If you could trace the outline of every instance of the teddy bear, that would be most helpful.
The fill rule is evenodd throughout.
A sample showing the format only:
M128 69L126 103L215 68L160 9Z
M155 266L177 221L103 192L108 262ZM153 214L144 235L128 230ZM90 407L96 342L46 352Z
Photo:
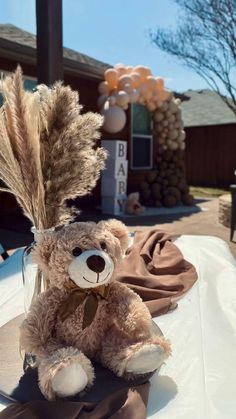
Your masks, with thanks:
M140 197L140 196L139 192L133 192L128 195L125 206L125 211L127 214L134 215L138 215L143 213L145 209L141 204L139 201Z
M30 310L20 328L20 347L35 356L38 369L39 386L46 399L52 400L58 397L68 397L89 389L95 380L93 360L102 364L118 376L127 379L151 372L156 370L170 354L170 343L162 336L158 336L153 333L151 316L146 306L138 295L124 284L116 281L116 271L128 246L129 238L126 226L117 219L97 222L75 222L60 229L43 234L35 245L33 257L48 280L50 285L48 289L39 295L31 305Z

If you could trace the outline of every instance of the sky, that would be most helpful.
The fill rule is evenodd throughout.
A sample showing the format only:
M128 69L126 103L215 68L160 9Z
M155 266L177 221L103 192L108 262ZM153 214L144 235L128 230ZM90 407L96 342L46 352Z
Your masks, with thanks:
M181 92L190 89L201 89L207 87L206 82L193 72L159 50L150 40L149 32L157 27L170 28L175 29L178 18L178 9L173 0L121 0L117 1L105 0L63 0L63 45L70 48L112 65L119 63L136 66L140 64L150 67L154 76L164 77L167 88ZM32 33L36 33L35 0L0 0L0 23L10 23Z

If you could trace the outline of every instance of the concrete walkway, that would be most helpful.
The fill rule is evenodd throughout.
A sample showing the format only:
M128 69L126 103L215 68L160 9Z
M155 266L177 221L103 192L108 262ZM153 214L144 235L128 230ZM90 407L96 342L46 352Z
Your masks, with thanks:
M164 214L135 217L122 217L122 221L129 227L130 231L134 231L140 229L145 230L153 227L179 234L202 235L209 235L218 237L227 242L235 259L236 257L236 231L235 234L235 242L229 242L229 229L225 227L218 222L218 198L205 200L198 200L197 205L200 211L191 213ZM29 232L29 225L26 223L22 226L17 225L14 232L14 218L12 221L12 227L5 229L3 225L1 225L0 232L0 241L6 249L14 249L29 244L32 240L32 236ZM82 220L92 220L97 221L102 218L110 218L112 217L102 216L98 213L82 214L80 218Z

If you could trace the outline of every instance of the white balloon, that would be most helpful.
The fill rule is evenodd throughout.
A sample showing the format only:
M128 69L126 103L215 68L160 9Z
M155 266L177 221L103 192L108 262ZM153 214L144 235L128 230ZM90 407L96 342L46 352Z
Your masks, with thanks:
M130 85L132 84L126 83L124 86L124 91L129 94L131 94L131 93L133 90L132 86Z
M130 102L133 103L137 102L139 97L139 91L137 89L133 89L131 93L130 94Z
M104 81L100 83L99 82L98 90L101 95L106 94L110 93L109 92L109 86L107 82L108 81Z
M129 101L129 95L124 91L120 91L117 93L116 100L117 104L121 106L126 105Z
M108 97L108 96L104 94L104 95L99 96L98 100L97 101L97 105L99 109L103 106L106 101Z
M124 68L125 67L123 63L118 63L113 67L116 69L120 68Z
M184 141L186 137L186 135L185 131L182 130L180 133L179 137L180 137L182 141Z
M121 107L114 105L116 106L107 106L107 103L106 103L101 113L104 115L104 122L103 126L104 130L110 133L116 133L122 130L124 127L126 123L126 115L124 111Z
M112 106L116 104L116 97L113 95L109 97L108 100L109 104Z

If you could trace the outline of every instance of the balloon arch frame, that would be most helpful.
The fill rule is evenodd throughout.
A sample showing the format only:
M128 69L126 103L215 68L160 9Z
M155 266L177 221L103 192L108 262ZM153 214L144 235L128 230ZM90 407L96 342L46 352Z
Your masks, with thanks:
M189 193L189 189L186 179L185 163L184 159L185 141L186 136L182 119L180 105L181 101L174 98L173 93L166 89L162 78L153 76L149 68L141 65L134 67L130 66L126 67L122 64L117 64L113 68L107 69L104 73L104 80L99 84L98 89L100 95L98 99L98 107L101 114L104 115L104 121L103 128L106 132L114 134L120 132L124 127L127 120L125 112L131 104L137 103L146 106L148 110L152 115L153 125L153 140L157 145L157 153L155 157L155 163L156 167L149 172L140 186L141 197L143 202L147 205L163 206L172 207L180 203L187 205L193 205L193 198Z

